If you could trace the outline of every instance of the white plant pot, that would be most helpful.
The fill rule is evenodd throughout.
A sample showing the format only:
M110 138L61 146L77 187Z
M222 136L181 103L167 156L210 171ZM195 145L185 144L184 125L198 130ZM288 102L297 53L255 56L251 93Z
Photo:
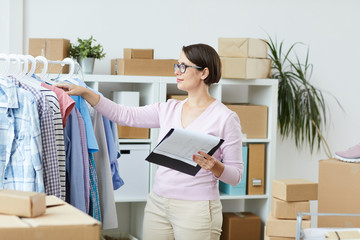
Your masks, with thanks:
M79 58L78 61L81 67L84 74L93 74L94 64L95 62L95 58L85 58L81 60Z

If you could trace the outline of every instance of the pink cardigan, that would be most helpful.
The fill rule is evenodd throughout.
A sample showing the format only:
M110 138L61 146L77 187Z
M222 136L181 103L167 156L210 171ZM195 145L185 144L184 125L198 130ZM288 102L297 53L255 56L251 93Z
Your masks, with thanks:
M223 174L218 178L222 181L236 186L241 180L243 171L242 150L242 137L240 121L236 113L230 110L223 104L216 99L197 119L195 119L186 129L221 137L225 141L218 150L212 156L219 160L222 160L225 167ZM165 102L139 107L130 107L114 103L110 100L101 96L100 101L94 108L110 120L122 125L147 128L160 128L158 141L160 141L171 128L182 128L181 117L182 106L188 100L179 101L171 99ZM219 199L218 180L211 171L201 169L196 176L188 175L165 167L159 166L156 173L153 190L157 194L163 197L184 200L214 200ZM136 175L136 168L133 173Z

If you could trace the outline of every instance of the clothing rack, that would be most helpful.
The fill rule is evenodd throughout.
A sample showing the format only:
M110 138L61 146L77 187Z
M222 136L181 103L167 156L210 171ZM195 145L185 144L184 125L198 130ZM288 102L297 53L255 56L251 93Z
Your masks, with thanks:
M35 57L30 55L12 54L8 54L0 53L0 60L6 62L4 67L0 69L0 76L4 76L13 75L18 77L22 77L26 75L30 75L34 74L39 64L43 64L43 71L39 74L39 78L44 78L48 74L48 70L49 64L60 64L62 67L69 64L69 73L65 76L68 78L72 77L77 68L77 72L81 74L81 79L83 79L83 73L80 64L76 61L70 58L65 58L62 60L49 60L42 56ZM61 74L62 68L59 73L57 78L59 78ZM31 62L31 69L29 69L29 65Z

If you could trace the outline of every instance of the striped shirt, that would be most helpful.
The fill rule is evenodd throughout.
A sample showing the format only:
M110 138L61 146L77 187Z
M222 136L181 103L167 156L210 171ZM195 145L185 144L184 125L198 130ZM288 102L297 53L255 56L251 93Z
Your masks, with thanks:
M52 115L54 123L55 138L56 148L58 160L60 180L61 194L61 199L65 201L66 197L66 180L65 157L65 150L64 141L63 124L58 99L55 93L54 92L43 87L41 87L40 90L45 96L47 100L52 111Z

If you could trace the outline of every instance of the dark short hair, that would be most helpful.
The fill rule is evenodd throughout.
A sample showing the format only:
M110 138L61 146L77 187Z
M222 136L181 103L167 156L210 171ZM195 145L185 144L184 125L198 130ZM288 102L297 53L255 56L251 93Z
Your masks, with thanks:
M203 69L207 67L209 70L209 75L204 81L205 84L210 85L214 83L218 83L221 77L221 63L220 58L218 54L215 49L208 45L204 44L192 44L194 45L183 46L182 50L187 58L193 63L197 66L202 67Z

